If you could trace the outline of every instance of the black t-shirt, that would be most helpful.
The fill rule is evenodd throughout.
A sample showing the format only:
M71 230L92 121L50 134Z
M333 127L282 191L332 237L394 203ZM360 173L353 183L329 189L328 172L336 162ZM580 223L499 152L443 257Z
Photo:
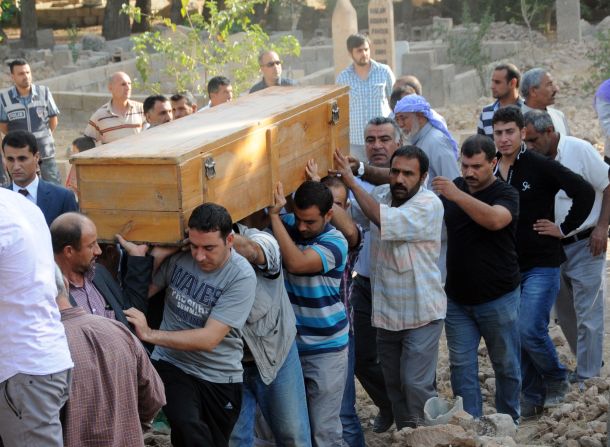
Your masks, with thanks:
M447 275L445 288L448 298L465 305L473 305L485 303L501 297L519 287L520 275L516 247L516 233L519 210L519 193L512 187L498 179L484 190L471 194L463 177L458 177L454 181L458 188L490 206L500 205L508 209L513 218L510 224L500 230L491 231L478 224L455 203L441 196L445 211L445 220L448 234L447 247Z
M595 193L591 185L579 175L554 160L549 159L535 152L523 148L508 172L506 181L518 191L520 203L519 218L517 230L517 249L521 271L525 271L535 267L558 267L566 260L560 240L556 237L540 235L532 228L537 219L555 220L554 206L556 194L562 189L573 200L572 206L561 227L563 234L567 234L582 224L588 216L594 203Z

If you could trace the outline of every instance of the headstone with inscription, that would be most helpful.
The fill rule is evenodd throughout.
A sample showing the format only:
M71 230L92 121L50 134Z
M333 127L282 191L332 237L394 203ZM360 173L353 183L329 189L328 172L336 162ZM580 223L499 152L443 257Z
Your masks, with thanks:
M394 22L393 4L392 0L370 0L368 7L369 36L371 41L371 56L375 61L389 65L393 72L395 69L395 53Z
M580 42L582 38L580 16L580 0L556 0L557 37L559 42L566 42L572 40Z
M350 35L358 32L357 17L356 11L349 0L338 0L335 6L332 17L332 31L333 51L334 67L335 77L349 65L353 62L350 55L347 50L347 39Z

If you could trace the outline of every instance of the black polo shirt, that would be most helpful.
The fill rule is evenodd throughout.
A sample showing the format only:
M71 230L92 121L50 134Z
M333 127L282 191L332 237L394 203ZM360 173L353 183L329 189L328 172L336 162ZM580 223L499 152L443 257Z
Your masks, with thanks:
M471 194L466 183L461 176L453 180L457 187L478 200L491 206L498 205L505 207L511 214L513 219L506 227L495 231L489 230L478 224L455 203L441 196L445 211L445 221L447 229L447 275L445 288L448 298L465 305L477 305L497 299L519 287L520 275L516 247L516 233L519 210L519 196L516 190L500 180L496 181L482 191Z

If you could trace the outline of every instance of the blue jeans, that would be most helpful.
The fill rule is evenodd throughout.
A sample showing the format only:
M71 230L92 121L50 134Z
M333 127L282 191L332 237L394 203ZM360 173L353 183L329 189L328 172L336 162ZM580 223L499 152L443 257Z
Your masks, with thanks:
M520 288L489 302L475 305L460 305L448 297L445 325L446 336L448 344L452 387L454 395L462 397L465 411L475 417L482 417L482 400L478 375L478 349L481 337L484 339L493 368L496 380L496 389L495 400L498 413L509 414L516 422L520 415L520 391L521 387L519 321Z
M257 403L274 436L277 446L311 446L310 429L304 381L296 344L294 341L286 359L272 383L265 385L261 379L256 367L244 368L243 394L241 410L237 421L231 434L229 445L233 447L250 446L254 445L254 428L256 408Z
M557 297L560 285L560 268L536 267L522 273L520 319L521 357L522 391L524 401L536 405L543 405L546 392L545 383L566 380L567 376L567 369L560 362L554 345L548 333L548 327L551 309Z
M348 350L348 361L347 378L342 401L340 414L343 431L343 439L348 447L365 447L365 442L360 421L355 408L356 399L354 369L355 360L354 337L350 332Z

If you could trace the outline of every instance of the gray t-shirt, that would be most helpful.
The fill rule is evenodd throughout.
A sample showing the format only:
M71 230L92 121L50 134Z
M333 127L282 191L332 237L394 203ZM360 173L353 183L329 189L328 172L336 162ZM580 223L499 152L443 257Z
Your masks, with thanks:
M233 250L231 256L224 266L212 272L203 272L189 252L176 254L163 264L153 278L153 283L162 288L167 287L163 320L159 329L169 331L195 329L204 327L209 317L230 326L231 330L212 352L196 351L182 351L156 346L151 357L155 360L164 360L179 368L188 374L213 383L242 383L242 366L243 342L241 336L241 330L252 308L256 286L256 275L249 263Z

